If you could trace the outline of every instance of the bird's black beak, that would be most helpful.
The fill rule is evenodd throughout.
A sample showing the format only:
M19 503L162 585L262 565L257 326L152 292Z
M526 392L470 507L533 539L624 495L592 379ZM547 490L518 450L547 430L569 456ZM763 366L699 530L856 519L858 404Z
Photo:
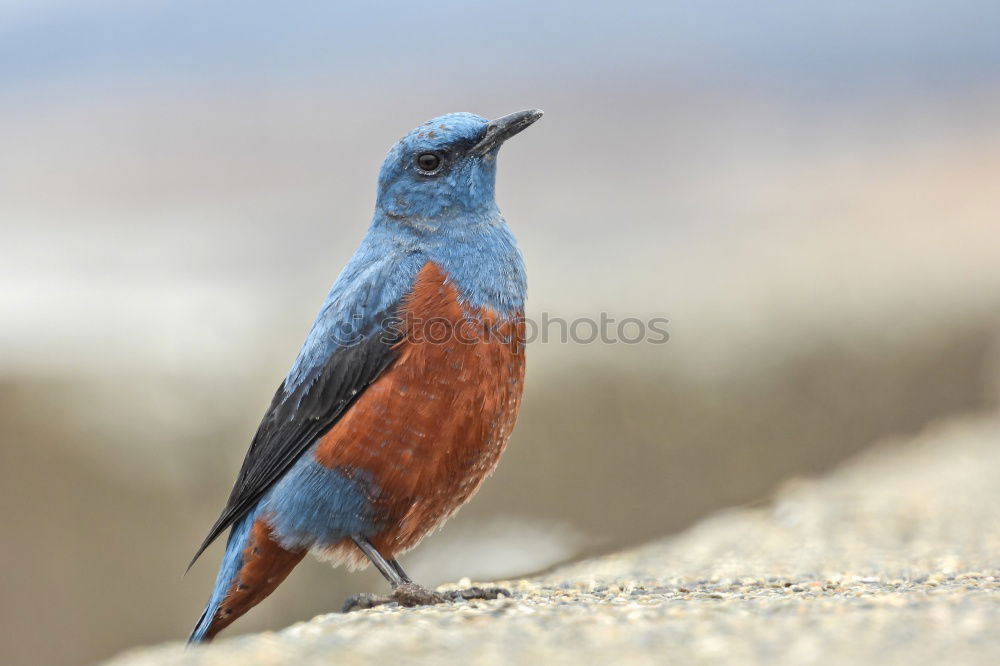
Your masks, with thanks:
M529 109L506 115L491 121L487 124L485 135L469 152L470 154L483 155L498 147L508 139L519 133L542 117L543 111L536 109Z

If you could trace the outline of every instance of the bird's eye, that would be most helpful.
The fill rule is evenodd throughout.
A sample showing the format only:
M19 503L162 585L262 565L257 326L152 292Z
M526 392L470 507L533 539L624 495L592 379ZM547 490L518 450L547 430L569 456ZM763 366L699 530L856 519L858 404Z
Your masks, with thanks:
M440 155L432 152L426 152L418 155L416 160L417 166L422 172L431 173L436 171L440 166L442 161Z

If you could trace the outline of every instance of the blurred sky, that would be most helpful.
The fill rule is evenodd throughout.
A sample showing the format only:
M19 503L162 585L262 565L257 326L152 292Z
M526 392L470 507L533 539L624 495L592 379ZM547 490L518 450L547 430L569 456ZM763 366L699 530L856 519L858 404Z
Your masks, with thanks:
M171 78L191 83L309 79L321 74L382 74L388 82L413 76L432 80L453 74L557 77L568 74L643 76L655 72L704 82L749 81L756 84L833 90L872 85L949 86L998 77L1000 62L1000 4L987 0L906 0L815 2L679 1L443 2L239 2L94 0L85 2L50 0L4 0L0 5L0 76L5 87L35 86L61 82L110 85L126 82L150 85Z

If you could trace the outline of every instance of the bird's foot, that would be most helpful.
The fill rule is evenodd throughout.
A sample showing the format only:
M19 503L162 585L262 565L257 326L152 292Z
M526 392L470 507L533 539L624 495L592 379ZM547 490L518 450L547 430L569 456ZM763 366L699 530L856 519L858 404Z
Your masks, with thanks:
M490 600L496 599L501 596L511 597L512 595L509 589L498 587L482 587L474 586L469 588L445 592L444 594L449 600L454 601L471 600L475 599Z
M405 607L412 607L424 605L432 605L449 601L446 597L436 592L423 587L414 583L405 583L396 587L387 595L378 595L371 593L362 593L349 597L343 605L342 612L346 613L358 610L367 609L386 604L395 603Z
M484 588L476 587L439 593L413 583L408 583L397 586L389 595L378 595L371 593L361 593L350 597L343 603L342 612L347 613L357 610L362 610L392 603L396 603L404 607L412 607L476 599L495 599L502 595L510 598L511 592L505 588L491 587Z

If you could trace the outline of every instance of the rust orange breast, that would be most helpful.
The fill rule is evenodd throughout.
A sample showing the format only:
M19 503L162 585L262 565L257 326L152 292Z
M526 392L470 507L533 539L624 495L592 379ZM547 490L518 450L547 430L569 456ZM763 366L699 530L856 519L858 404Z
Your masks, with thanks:
M520 312L503 317L489 310L463 308L456 290L440 267L430 262L423 267L401 309L404 336L396 362L366 390L345 415L321 440L315 454L320 464L352 474L360 472L372 480L372 502L380 519L381 531L368 537L385 557L391 557L414 546L470 498L495 467L513 427L521 399L524 370L524 324ZM343 542L333 550L355 561L360 553Z

